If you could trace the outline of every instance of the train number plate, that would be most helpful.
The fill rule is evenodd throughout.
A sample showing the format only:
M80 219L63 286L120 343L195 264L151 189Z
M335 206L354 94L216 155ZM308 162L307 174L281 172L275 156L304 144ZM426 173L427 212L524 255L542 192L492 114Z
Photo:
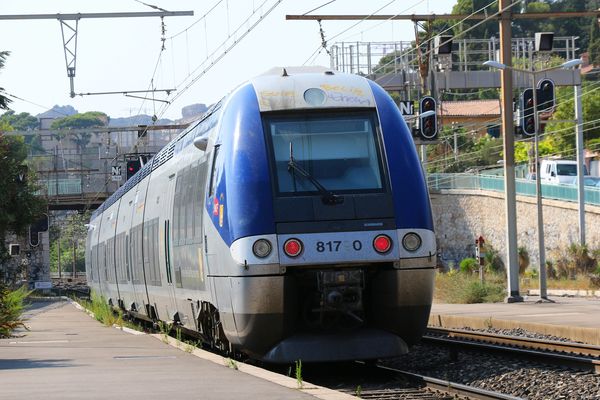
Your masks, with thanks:
M351 250L349 249L359 252L362 250L363 246L362 242L359 239L351 241L353 242L339 240L317 241L315 245L315 249L318 253L331 252L336 252L345 251L346 249Z
M393 245L391 251L385 254L380 254L375 251L372 244L375 237L379 234L384 233L393 238L398 236L395 230L386 230L385 231L339 232L302 234L292 234L278 235L280 263L284 265L315 264L340 263L355 263L375 261L386 261L398 259L398 254L397 246ZM303 245L303 251L296 257L288 257L283 250L283 245L289 238L294 238L300 240Z

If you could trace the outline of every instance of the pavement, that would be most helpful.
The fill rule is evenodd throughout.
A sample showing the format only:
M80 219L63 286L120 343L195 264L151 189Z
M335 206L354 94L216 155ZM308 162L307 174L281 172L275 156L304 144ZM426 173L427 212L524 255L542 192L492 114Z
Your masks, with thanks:
M557 336L600 346L600 298L596 297L580 298L573 297L547 296L552 302L546 302L538 303L539 297L535 296L526 296L523 302L515 303L451 304L433 304L429 321L429 325L451 328L459 328L468 327L480 329L491 327L501 329L509 329L520 328L544 334Z
M219 356L200 350L184 350L184 345L171 338L167 344L161 335L140 334L102 325L70 302L34 302L26 314L28 331L15 332L19 337L0 339L0 399L41 399L48 400L89 399L125 399L129 400L172 399L249 399L325 399L329 400L348 399L353 397L305 383L300 390L296 379L279 375L253 366L231 362Z

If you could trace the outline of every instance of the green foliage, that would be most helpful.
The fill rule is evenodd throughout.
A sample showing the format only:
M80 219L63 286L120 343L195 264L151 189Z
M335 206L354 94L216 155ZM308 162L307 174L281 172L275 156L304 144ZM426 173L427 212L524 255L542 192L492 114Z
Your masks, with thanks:
M565 96L566 98L561 99L552 117L548 122L545 131L554 147L564 154L573 154L575 150L575 124L572 122L552 122L558 120L574 120L574 102L572 89L568 88L564 88L557 92L557 97ZM584 127L584 141L587 146L590 143L597 143L600 138L600 104L600 92L584 82L582 90L583 94L581 98L582 102L583 120L587 122Z
M21 327L27 328L21 318L22 312L24 308L24 300L31 292L27 291L25 287L12 291L3 286L0 286L0 338L10 337L12 333L16 328Z
M50 236L50 269L54 272L58 272L58 266L59 246L60 248L60 262L62 271L72 271L74 259L76 272L85 272L85 247L83 242L87 234L85 224L90 220L90 211L82 213L74 213L69 215L66 220L54 225L51 229Z
M524 247L519 245L518 249L519 271L519 275L524 275L526 270L530 263L530 260L528 250Z
M489 243L485 243L483 247L483 251L485 252L484 261L484 267L486 271L493 272L499 272L504 270L504 264L500 256L498 251Z
M561 278L575 279L576 275L585 275L591 273L597 268L600 257L600 249L591 250L587 245L581 245L576 243L572 243L566 248L560 249L553 251L551 255L553 259L552 266L552 270L549 269L549 275L560 279Z
M82 306L93 313L95 319L101 322L105 325L109 327L115 325L123 326L122 312L115 312L114 310L103 297L92 291L91 296L91 302L86 301L82 301Z
M472 273L479 268L479 264L477 260L474 258L466 258L462 260L461 261L459 265L460 269L461 272L466 273Z
M0 87L0 109L8 110L9 108L9 104L12 100L8 98L4 95L5 91L4 88ZM3 68L6 61L6 59L10 53L9 51L0 51L0 70Z
M0 219L0 238L4 238L8 231L18 234L24 234L28 226L37 220L46 209L44 200L35 195L37 188L31 169L25 175L25 181L20 181L19 176L24 174L23 167L27 154L27 149L22 137L12 136L0 136L0 181ZM7 257L4 241L0 239L0 262Z
M298 389L302 389L303 387L302 368L302 362L301 360L297 360L295 363L295 374L297 382L297 385Z
M486 281L481 283L476 275L471 274L451 273L446 274L437 272L436 277L434 294L436 301L445 303L460 304L466 304L503 301L506 291L504 274L495 274L493 273L486 275Z
M95 111L76 114L55 120L51 125L51 129L81 129L104 126L108 124L109 117L104 113ZM85 148L90 143L91 133L78 133L76 134L69 135L69 138L81 149ZM58 140L60 140L66 135L61 132L56 135Z
M82 113L69 116L55 120L51 125L51 129L78 129L96 127L101 127L106 125L108 121L108 116L104 113L95 111Z
M23 131L37 129L39 125L37 118L26 112L22 112L17 115L13 110L9 110L0 116L0 122L5 122L9 124L14 130Z

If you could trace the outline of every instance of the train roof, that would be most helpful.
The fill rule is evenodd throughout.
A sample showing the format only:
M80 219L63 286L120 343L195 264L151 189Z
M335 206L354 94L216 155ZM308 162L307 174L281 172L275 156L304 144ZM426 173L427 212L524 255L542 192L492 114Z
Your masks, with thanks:
M343 73L323 67L275 67L250 80L255 90L261 112L288 110L293 109L330 108L358 108L375 107L375 100L367 79L358 75Z

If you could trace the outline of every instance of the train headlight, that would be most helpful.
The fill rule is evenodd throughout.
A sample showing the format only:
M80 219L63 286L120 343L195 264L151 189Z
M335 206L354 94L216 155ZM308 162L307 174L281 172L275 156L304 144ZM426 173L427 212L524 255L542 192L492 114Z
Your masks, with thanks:
M312 106L320 106L324 104L326 100L326 95L324 91L318 88L310 88L305 91L303 96L306 103Z
M293 258L293 257L297 257L302 252L303 246L301 241L297 239L293 238L287 240L284 244L283 248L286 255Z
M379 253L383 254L388 252L391 249L392 245L392 241L390 237L386 235L382 234L379 235L374 238L373 242L373 246L375 250Z
M410 252L413 252L417 250L421 247L422 241L419 235L415 233L412 232L405 234L402 240L402 244L405 249Z
M252 247L252 250L255 256L259 258L264 258L268 256L271 252L272 250L272 246L270 242L268 240L264 239L257 239L259 240L255 241Z

